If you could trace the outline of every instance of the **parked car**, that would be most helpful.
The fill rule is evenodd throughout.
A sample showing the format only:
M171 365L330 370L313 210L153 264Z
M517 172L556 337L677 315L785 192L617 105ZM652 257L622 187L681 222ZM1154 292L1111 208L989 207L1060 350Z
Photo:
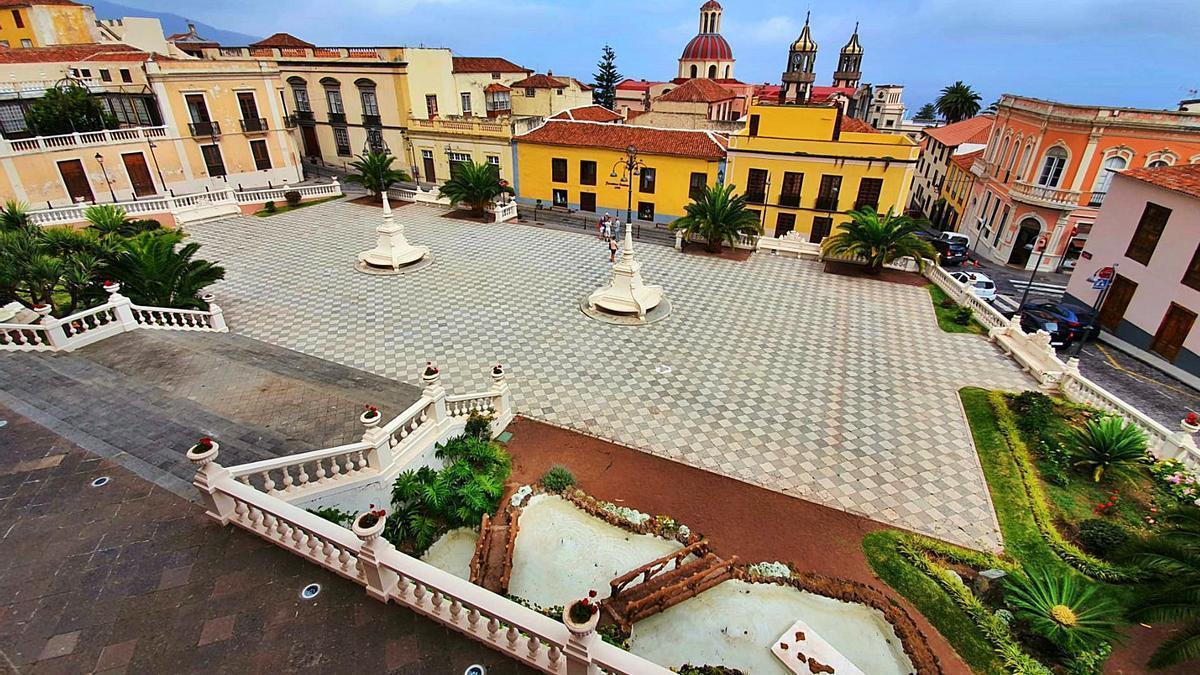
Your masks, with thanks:
M994 282L984 274L971 272L958 271L950 273L950 276L961 283L967 285L976 296L990 303L994 302L996 298L996 287Z
M1030 310L1050 313L1070 331L1072 340L1085 338L1093 339L1099 334L1099 325L1093 325L1090 333L1086 330L1089 324L1093 324L1094 313L1090 308L1086 308L1061 302L1044 301L1026 303L1020 311L1024 312Z
M1043 310L1029 309L1021 311L1021 329L1027 333L1032 333L1042 329L1051 335L1051 345L1057 349L1069 345L1072 339L1069 327L1060 321L1058 317L1051 313Z
M950 242L961 242L962 246L965 248L970 246L970 240L968 236L964 234L956 232L942 232L938 237L939 240Z
M960 241L949 241L942 239L934 239L929 242L940 255L940 263L943 267L959 265L968 260L969 256L967 246Z

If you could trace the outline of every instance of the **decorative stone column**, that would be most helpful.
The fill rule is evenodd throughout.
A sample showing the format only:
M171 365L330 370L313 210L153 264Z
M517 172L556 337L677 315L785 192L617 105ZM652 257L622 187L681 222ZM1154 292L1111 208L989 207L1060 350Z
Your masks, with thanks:
M375 523L365 528L361 523L365 515L377 515L370 512L363 512L357 516L351 528L354 533L362 542L358 556L359 566L364 576L368 593L372 598L385 602L389 600L391 589L395 587L399 577L394 571L381 565L379 561L379 554L392 547L388 541L380 537L386 521L386 515L378 515Z
M390 434L379 426L383 416L376 410L375 416L369 416L370 409L361 414L359 420L364 426L363 442L372 445L371 449L367 451L367 460L368 466L381 472L391 465L393 458L391 451L391 445Z
M411 245L405 237L403 225L395 220L393 216L388 195L386 191L381 194L383 209L383 222L376 230L379 236L375 248L359 254L359 267L368 271L372 269L398 271L402 268L415 264L430 254L430 249Z
M1180 422L1180 430L1173 435L1171 439L1171 444L1173 445L1171 457L1182 461L1190 455L1200 458L1200 450L1192 436L1200 430L1200 424L1194 423L1187 418L1183 418Z
M567 662L567 675L585 675L590 673L590 647L595 639L595 630L601 614L597 611L593 613L589 621L582 624L578 624L571 620L569 615L571 604L563 608L562 619L571 635L564 647L563 652Z
M590 309L597 309L616 314L635 314L640 321L645 321L646 313L659 305L663 299L663 290L661 286L648 286L644 284L640 271L641 263L636 260L633 246L632 229L626 226L621 260L613 266L613 277L608 285L592 293L587 300Z
M215 462L219 452L219 444L213 440L206 446L202 443L195 444L186 453L186 457L198 468L192 484L200 491L207 514L222 525L227 525L234 512L235 504L232 498L216 489L216 484L222 480L231 478L228 470Z
M135 329L138 325L131 306L131 300L119 293L121 287L120 283L116 282L106 281L103 286L104 290L109 294L109 301L113 306L116 315L124 330L127 331Z
M424 387L423 396L430 398L434 405L434 421L438 424L447 421L449 417L445 400L447 393L440 381L440 371L430 360L422 371L421 377Z

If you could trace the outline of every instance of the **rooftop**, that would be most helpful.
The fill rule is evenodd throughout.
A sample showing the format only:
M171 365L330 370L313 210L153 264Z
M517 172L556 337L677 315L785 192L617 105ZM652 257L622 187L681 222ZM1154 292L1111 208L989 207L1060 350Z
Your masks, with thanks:
M841 132L864 133L870 133L877 134L882 133L869 124L861 120L844 114L841 121Z
M621 151L632 145L645 154L681 156L713 160L725 158L728 142L725 137L708 131L694 130L675 130L581 121L556 120L552 119L536 129L516 137L516 141L553 145L580 147L598 147Z
M961 169L969 172L976 159L983 154L984 149L983 148L966 153L956 154L951 156L951 162L956 165Z
M663 82L656 81L640 80L635 80L630 77L615 85L617 90L648 91L653 85L663 84Z
M551 117L550 119L561 120L599 122L614 122L623 119L621 115L601 105L591 105L565 110Z
M987 144L989 132L994 120L994 115L981 115L969 119L939 127L927 128L924 133L946 146L953 147L966 143Z
M729 89L713 81L705 79L691 79L661 96L656 100L670 102L699 102L710 103L728 100L736 97Z
M0 63L16 64L25 63L69 63L87 61L124 61L137 62L150 60L153 55L119 43L97 43L46 47L10 49L0 49Z
M514 88L536 88L552 89L563 88L569 86L567 82L553 77L547 74L534 74L534 75L513 83L510 86Z
M1200 198L1200 164L1181 165L1153 168L1141 168L1125 171L1120 175L1194 197Z
M311 48L316 46L290 34L282 32L278 32L262 40L250 44L249 47L269 47L292 48Z
M453 73L514 73L518 72L531 73L529 69L520 66L500 57L453 57Z
M40 5L59 5L76 6L82 4L68 0L0 0L0 7L22 7Z

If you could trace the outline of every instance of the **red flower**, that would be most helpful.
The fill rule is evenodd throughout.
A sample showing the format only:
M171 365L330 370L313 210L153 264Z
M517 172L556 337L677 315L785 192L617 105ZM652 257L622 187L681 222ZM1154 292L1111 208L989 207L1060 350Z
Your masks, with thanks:
M589 598L594 598L597 596L597 592L594 590L589 590Z
M1200 425L1200 416L1195 412L1189 412L1186 416L1185 420L1188 425L1195 426Z
M210 437L201 437L197 443L197 446L205 450L211 449L213 442Z
M102 283L104 287L110 287L114 285L114 284L115 283L110 280L106 280Z

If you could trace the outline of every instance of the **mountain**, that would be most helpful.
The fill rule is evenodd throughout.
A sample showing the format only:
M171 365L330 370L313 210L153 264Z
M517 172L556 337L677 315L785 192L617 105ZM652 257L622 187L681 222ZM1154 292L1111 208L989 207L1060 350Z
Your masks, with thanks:
M102 0L87 0L87 4L93 7L98 19L115 19L125 17L147 17L160 19L165 35L187 32L188 19L181 15L132 7ZM205 38L229 46L245 46L262 38L236 32L221 29L193 20L199 34Z

